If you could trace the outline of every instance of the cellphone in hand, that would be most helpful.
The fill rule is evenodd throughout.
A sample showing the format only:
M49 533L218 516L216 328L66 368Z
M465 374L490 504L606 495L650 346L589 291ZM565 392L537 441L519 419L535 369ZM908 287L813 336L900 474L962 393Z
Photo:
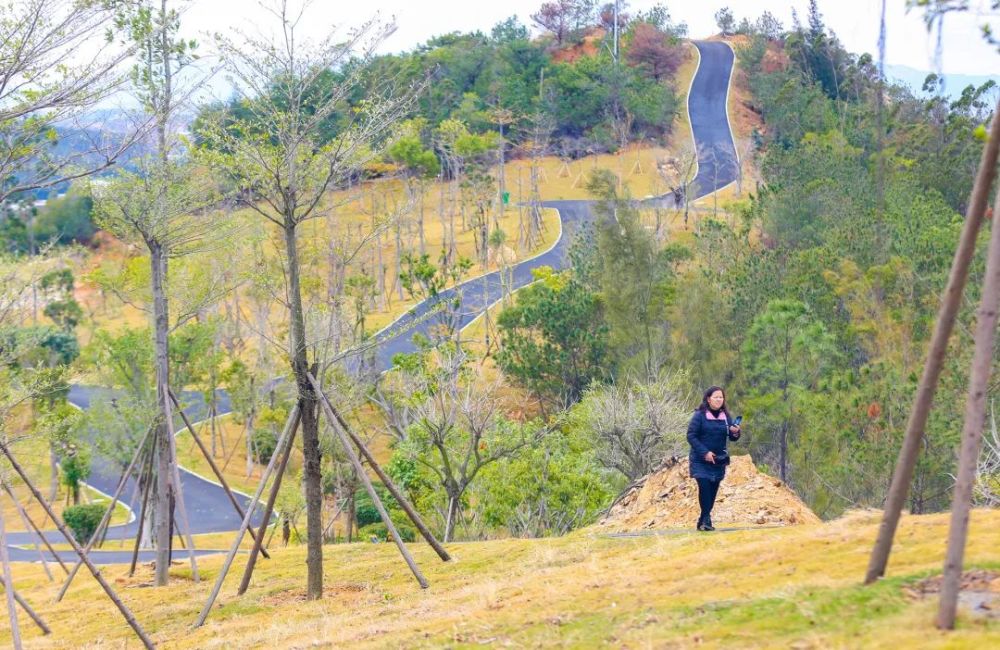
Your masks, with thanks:
M741 423L742 419L742 415L740 415L735 418L733 422L733 426L739 426Z

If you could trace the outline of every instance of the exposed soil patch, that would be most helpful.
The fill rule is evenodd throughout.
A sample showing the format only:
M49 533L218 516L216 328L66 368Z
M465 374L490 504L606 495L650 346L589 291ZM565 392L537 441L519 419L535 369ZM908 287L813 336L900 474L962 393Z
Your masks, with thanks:
M697 484L690 476L687 458L672 458L665 462L660 468L631 487L613 506L597 526L608 530L625 531L694 527L700 512L697 495ZM758 471L749 455L732 457L732 462L720 487L712 517L714 525L766 526L820 523L819 518L781 481Z
M959 595L959 605L974 615L983 616L989 618L1000 618L1000 572L985 570L971 570L963 573ZM942 576L936 575L904 588L904 594L914 600L919 600L937 597L941 590Z
M266 597L261 600L261 604L270 606L307 601L306 592L302 590L295 589L276 593ZM325 599L345 594L360 593L369 590L369 585L358 583L339 583L327 586L323 590L323 598Z

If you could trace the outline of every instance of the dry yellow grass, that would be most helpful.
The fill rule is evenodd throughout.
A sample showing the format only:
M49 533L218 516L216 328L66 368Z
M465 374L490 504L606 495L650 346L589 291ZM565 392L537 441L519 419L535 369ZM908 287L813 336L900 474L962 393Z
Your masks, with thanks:
M304 548L274 549L272 561L261 561L248 595L234 596L241 566L230 573L218 604L204 628L190 629L220 568L219 556L200 561L204 582L192 584L187 567L176 566L172 585L162 589L143 588L150 575L127 579L122 566L105 570L128 604L161 648L454 647L489 645L520 647L662 647L929 648L990 647L1000 643L1000 621L960 616L958 631L938 632L932 623L935 601L910 600L904 592L905 585L941 569L947 515L907 516L902 520L888 578L872 588L859 585L877 529L878 513L864 512L823 524L706 535L695 533L625 538L600 537L587 530L559 539L493 541L450 545L456 562L444 565L423 545L410 545L432 586L420 591L391 544L325 546L325 599L315 602L303 601ZM31 648L134 647L129 629L89 578L78 581L62 604L51 604L55 589L35 566L16 565L17 588L51 624L54 635L44 638L21 622ZM967 564L997 569L1000 562L991 533L1000 526L1000 511L974 511ZM0 643L10 638L0 630Z

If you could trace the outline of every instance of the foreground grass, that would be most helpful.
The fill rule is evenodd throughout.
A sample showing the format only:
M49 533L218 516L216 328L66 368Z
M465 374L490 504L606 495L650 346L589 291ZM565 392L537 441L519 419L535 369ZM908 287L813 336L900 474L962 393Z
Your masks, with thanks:
M325 547L326 598L319 602L304 601L304 548L274 549L273 560L262 562L246 597L234 596L242 566L234 568L205 627L190 629L220 568L221 557L202 559L202 584L192 584L187 569L178 564L170 588L148 589L149 572L130 581L119 566L105 572L161 648L278 647L468 647L487 644L520 646L709 647L990 647L1000 643L1000 622L961 616L958 631L945 634L931 624L937 601L912 601L904 595L903 586L940 570L947 524L946 515L904 517L887 579L868 589L859 585L878 523L878 514L863 513L820 525L705 535L690 534L629 538L600 538L583 531L560 539L495 541L451 545L457 561L443 565L427 547L411 545L432 586L420 591L391 545L357 544ZM16 586L53 626L53 636L44 638L21 622L32 648L134 647L130 631L91 579L79 580L63 603L52 605L55 590L36 566L15 565ZM1000 511L975 511L967 565L1000 568L994 533L1000 526ZM0 643L9 642L9 632L0 629Z

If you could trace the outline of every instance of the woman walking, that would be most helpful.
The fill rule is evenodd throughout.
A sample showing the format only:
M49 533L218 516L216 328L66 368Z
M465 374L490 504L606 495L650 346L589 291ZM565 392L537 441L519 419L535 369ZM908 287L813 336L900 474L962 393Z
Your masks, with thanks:
M729 462L727 447L727 440L737 440L740 436L739 418L734 421L729 414L726 407L724 390L718 386L711 386L704 394L702 402L695 412L688 426L687 438L691 448L689 459L691 476L698 482L700 513L697 525L699 531L714 531L711 519L711 513L720 484L725 475L725 469Z

